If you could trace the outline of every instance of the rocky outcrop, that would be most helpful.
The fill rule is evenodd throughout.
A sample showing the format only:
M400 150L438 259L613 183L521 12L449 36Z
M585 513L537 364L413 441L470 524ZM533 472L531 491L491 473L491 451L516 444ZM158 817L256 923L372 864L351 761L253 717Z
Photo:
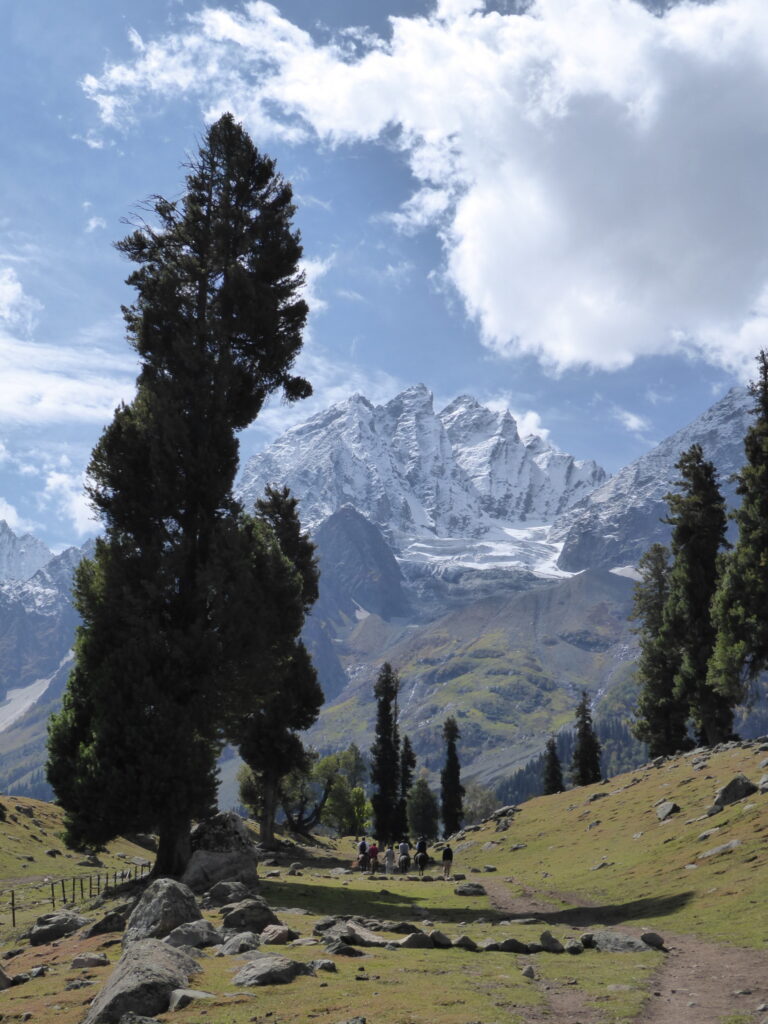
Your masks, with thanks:
M240 882L248 888L255 888L258 884L256 849L242 818L233 812L223 812L195 826L191 834L192 855L181 881L197 893L209 889L217 883L224 880Z
M314 970L310 964L292 960L282 956L264 953L259 954L237 973L234 979L234 985L249 987L290 983L295 978L301 975L314 975Z
M202 919L202 915L191 890L181 883L168 878L161 878L151 883L144 893L129 917L123 939L124 945L143 939L165 937L181 925Z
M71 934L88 923L88 919L72 911L56 911L42 916L36 920L29 933L29 938L31 945L35 946L49 943L55 940Z
M198 970L198 964L188 955L153 938L134 941L125 951L103 989L93 1003L82 1024L118 1024L128 1012L150 1016L166 1012L169 1007L171 993L175 990L188 987L189 980Z
M238 932L249 931L260 933L269 925L281 923L264 899L259 897L254 897L222 908L222 924L225 929Z

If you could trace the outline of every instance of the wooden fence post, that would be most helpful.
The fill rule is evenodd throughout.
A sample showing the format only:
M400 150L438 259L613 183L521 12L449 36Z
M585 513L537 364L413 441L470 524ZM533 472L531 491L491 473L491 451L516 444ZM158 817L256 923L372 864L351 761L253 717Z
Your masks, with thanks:
M65 905L67 901L66 898L65 882L63 878L61 881L62 901Z
M15 898L15 894L14 890L11 890L11 908L12 922L12 926L15 930L16 924L16 917Z
M51 881L51 895L52 909L56 910L55 909L55 883Z

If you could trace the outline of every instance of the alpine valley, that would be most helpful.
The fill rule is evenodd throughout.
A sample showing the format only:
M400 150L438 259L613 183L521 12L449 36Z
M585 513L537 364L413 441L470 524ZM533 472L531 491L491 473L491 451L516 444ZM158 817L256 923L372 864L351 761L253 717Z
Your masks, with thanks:
M374 714L373 682L383 661L390 661L400 674L399 718L401 735L408 733L421 765L436 773L443 758L442 724L449 713L458 718L462 777L496 787L542 750L548 735L570 726L580 690L589 690L606 739L607 772L644 755L618 736L633 704L636 643L630 619L635 562L653 541L668 539L664 495L673 487L679 453L697 441L716 466L729 504L736 498L729 477L740 468L752 401L745 389L733 389L703 415L611 478L593 461L579 461L536 436L521 436L510 412L495 413L464 395L436 413L429 389L418 384L379 407L357 394L290 430L244 464L236 494L247 508L271 485L287 485L300 500L301 521L312 532L321 571L320 594L304 632L327 699L307 741L323 753L354 743L367 751L372 741ZM51 794L42 776L46 718L59 702L68 671L76 619L70 596L72 571L87 549L70 549L55 557L34 537L18 537L0 522L0 790L45 798ZM222 805L234 802L233 759L223 764ZM763 712L739 723L744 735L752 735Z

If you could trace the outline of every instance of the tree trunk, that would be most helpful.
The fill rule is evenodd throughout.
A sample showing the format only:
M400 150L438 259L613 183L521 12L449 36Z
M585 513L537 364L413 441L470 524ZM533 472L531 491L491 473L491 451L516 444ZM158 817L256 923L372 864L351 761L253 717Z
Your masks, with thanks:
M274 834L274 826L277 807L278 789L277 779L270 778L265 774L262 780L262 807L259 819L260 833L260 845L267 849L274 849L276 845Z
M179 878L184 874L192 854L190 837L191 823L189 819L174 819L161 823L159 830L159 843L155 864L150 876L153 879L164 877Z

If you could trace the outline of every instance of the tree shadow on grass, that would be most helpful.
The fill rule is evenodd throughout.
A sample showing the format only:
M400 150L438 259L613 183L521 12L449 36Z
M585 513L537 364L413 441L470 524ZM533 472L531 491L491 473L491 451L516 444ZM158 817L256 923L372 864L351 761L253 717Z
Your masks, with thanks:
M674 914L687 906L694 896L692 891L682 892L641 898L620 903L568 908L534 913L536 919L547 923L580 926L599 924L607 925L633 921L637 919L658 918Z

